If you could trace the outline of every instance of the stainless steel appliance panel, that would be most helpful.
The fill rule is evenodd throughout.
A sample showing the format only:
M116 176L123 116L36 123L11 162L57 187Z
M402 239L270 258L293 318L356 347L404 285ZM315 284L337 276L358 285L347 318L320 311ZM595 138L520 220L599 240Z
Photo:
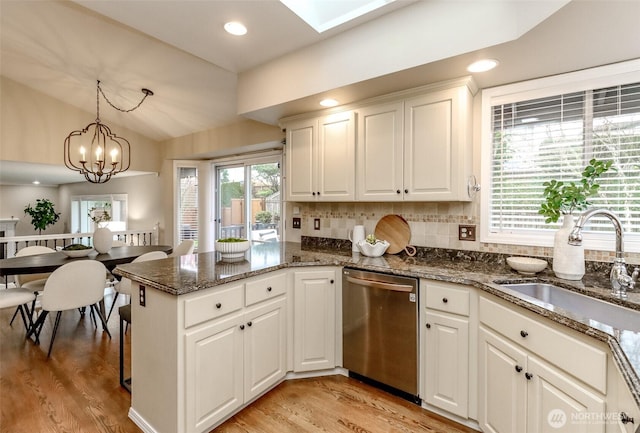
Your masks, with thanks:
M417 279L373 272L343 268L343 366L350 371L405 392L417 397L418 389L418 320Z

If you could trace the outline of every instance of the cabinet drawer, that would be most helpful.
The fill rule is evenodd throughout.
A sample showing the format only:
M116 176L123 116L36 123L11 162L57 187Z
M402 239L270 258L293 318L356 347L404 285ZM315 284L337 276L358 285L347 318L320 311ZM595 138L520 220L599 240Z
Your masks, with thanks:
M470 309L470 294L467 288L453 284L438 282L429 282L426 286L426 308L461 315L468 316Z
M556 325L543 317L530 317L514 310L519 307L508 307L483 297L479 304L479 318L481 322L492 328L533 353L543 358L603 393L606 393L607 361L606 352L594 346L596 340L585 337L568 335L571 330L561 325Z
M257 279L246 283L245 285L246 307L262 301L284 294L286 291L286 274L284 273Z
M185 300L185 328L225 315L243 308L243 288L244 284L239 284L231 287L220 289L216 289L211 292Z

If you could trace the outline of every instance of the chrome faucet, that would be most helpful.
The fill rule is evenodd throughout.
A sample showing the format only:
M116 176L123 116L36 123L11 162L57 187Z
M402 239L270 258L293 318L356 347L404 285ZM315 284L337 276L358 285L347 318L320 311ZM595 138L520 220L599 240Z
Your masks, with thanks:
M615 227L616 237L616 256L614 260L610 275L610 279L612 288L612 294L617 296L626 297L626 292L634 289L640 274L640 268L636 267L632 275L628 275L624 258L623 241L623 231L621 222L614 213L606 209L593 209L585 212L580 216L569 236L568 243L572 245L581 245L582 241L582 231L583 227L590 218L597 215L605 216L609 218Z

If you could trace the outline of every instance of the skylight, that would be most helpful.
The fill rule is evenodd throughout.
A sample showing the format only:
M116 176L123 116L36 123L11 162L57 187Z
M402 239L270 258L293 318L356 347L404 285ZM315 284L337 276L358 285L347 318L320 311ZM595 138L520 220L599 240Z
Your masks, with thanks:
M366 14L395 1L396 0L353 0L347 1L325 0L279 0L281 2L319 33L326 31Z

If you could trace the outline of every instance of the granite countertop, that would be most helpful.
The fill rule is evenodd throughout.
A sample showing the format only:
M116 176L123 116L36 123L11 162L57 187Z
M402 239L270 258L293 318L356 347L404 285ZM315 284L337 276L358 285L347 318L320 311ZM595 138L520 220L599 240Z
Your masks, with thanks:
M303 248L298 242L258 243L247 252L244 260L233 262L222 261L219 253L211 252L164 259L160 261L134 263L118 266L114 273L173 295L181 295L283 268L310 266L346 266L394 274L470 285L546 317L580 332L607 343L628 384L636 402L640 407L640 332L615 328L502 287L495 283L545 282L640 311L640 292L629 293L628 299L622 300L611 295L609 277L604 273L588 273L579 281L569 281L556 278L551 270L547 269L534 277L525 277L512 270L503 262L489 259L485 260L474 259L462 252L453 255L421 254L417 257L409 257L403 254L372 258L342 250L315 248Z

